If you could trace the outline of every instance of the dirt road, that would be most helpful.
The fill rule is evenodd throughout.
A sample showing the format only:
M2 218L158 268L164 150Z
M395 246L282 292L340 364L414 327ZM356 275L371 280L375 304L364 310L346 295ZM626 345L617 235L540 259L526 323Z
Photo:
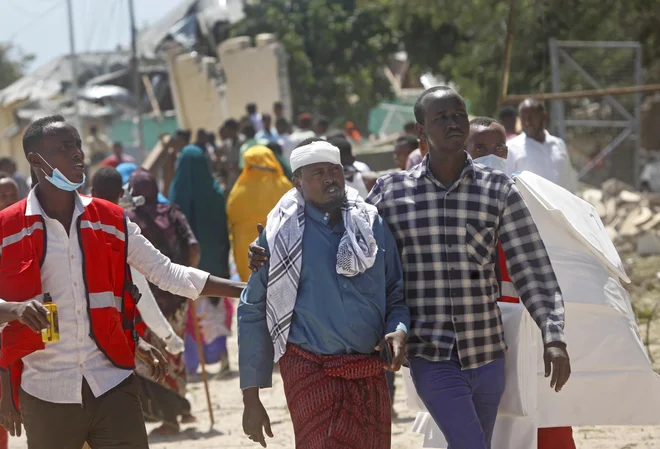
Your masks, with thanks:
M232 337L229 341L230 350L234 373L232 377L224 379L212 379L210 383L216 423L211 429L202 382L194 382L189 385L190 398L193 406L193 413L198 417L198 423L184 427L184 431L175 437L150 436L150 447L154 449L211 449L256 448L260 447L243 436L241 421L242 413L242 402L236 370L237 350L236 338ZM660 449L660 427L591 427L574 429L578 449ZM268 441L268 447L294 449L293 432L285 400L281 380L277 372L274 376L274 388L267 390L262 390L261 397L270 415L275 435L274 439ZM398 377L395 410L398 415L393 424L392 449L411 449L422 448L422 436L414 434L410 431L415 414L407 410L400 376ZM9 449L27 449L25 437L10 439ZM212 373L217 372L218 365L209 367ZM148 424L148 432L158 425Z

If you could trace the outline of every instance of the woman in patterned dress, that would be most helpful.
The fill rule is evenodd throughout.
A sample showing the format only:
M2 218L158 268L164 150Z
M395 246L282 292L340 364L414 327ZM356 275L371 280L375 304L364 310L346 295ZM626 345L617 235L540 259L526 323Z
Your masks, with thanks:
M143 235L158 249L175 263L192 266L197 266L200 256L199 245L184 215L176 205L158 203L158 188L155 180L149 172L138 168L131 176L129 182L133 195L145 197L145 204L128 213L129 218L140 227ZM185 397L187 384L185 366L182 354L172 355L167 352L163 341L147 328L143 337L148 342L156 347L168 356L169 371L165 380L159 384L151 380L148 375L142 376L143 404L144 414L150 419L164 422L157 432L167 434L177 433L179 429L178 416L182 416L182 422L189 422L195 420L190 413L190 404ZM189 300L162 290L151 284L149 285L162 312L178 336L184 338ZM138 368L138 375L142 371Z

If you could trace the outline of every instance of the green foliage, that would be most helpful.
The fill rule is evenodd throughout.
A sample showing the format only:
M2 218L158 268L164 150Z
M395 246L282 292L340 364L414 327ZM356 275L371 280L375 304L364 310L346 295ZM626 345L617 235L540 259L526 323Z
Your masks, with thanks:
M24 55L19 53L17 57L12 58L10 54L13 49L13 45L0 43L0 89L3 89L22 77L27 66L35 57L31 55Z
M411 63L411 73L415 76L431 71L456 84L471 105L473 114L495 114L500 88L507 22L510 0L255 0L245 5L246 19L235 28L234 35L255 35L261 32L273 32L283 41L290 55L290 76L296 112L307 110L331 116L347 116L364 118L365 111L392 93L381 72L389 54L402 49L407 50ZM576 40L641 41L644 49L645 82L660 82L660 0L516 0L515 29L508 92L514 94L551 91L549 39ZM609 86L633 84L631 52L588 50L579 54L580 63L589 67L598 80ZM564 70L563 89L590 88L576 75ZM350 98L360 99L351 105Z
M459 2L432 0L377 0L379 4L389 9L391 26L399 29L402 41L410 56L413 74L430 70L457 84L461 92L473 106L473 113L490 115L495 112L500 88L509 4L510 0L474 0ZM508 92L514 94L550 91L550 68L549 39L570 40L589 40L640 41L644 46L644 65L647 69L645 81L657 80L660 76L660 0L635 0L623 2L614 0L516 0L515 30ZM621 84L632 83L624 78L632 72L630 53L611 51L592 51L581 54L580 62L595 68L602 67L610 73L609 85L618 80ZM580 82L578 76L569 77L566 81L569 85ZM370 4L374 0L363 0Z
M295 114L305 111L322 114L332 118L350 119L359 123L365 123L369 109L391 95L390 86L383 72L388 56L397 49L394 33L383 19L387 14L386 5L367 5L359 7L352 0L258 0L245 3L245 19L234 27L232 34L254 36L260 33L270 32L275 34L283 43L290 57L289 73Z

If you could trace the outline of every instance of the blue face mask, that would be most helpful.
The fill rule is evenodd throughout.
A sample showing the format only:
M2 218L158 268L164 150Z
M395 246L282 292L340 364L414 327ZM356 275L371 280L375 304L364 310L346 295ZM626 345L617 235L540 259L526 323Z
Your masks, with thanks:
M477 163L482 164L492 169L498 170L504 172L506 167L506 159L492 154L474 159L474 162Z
M86 178L84 172L82 182L78 183L74 183L64 176L59 169L54 169L40 154L39 156L53 171L52 176L49 176L42 168L42 172L46 175L46 179L57 188L66 191L75 191L84 184Z

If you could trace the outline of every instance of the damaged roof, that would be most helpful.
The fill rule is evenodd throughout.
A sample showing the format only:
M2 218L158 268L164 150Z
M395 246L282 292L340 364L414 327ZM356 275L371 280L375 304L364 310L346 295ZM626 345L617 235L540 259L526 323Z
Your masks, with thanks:
M0 91L0 105L6 106L19 101L47 100L64 93L70 87L73 76L73 67L70 55L64 55L56 58L38 68L33 72ZM125 51L97 52L81 53L77 55L79 70L79 86L83 85L89 80L100 75L128 68L130 61L130 52Z
M163 43L170 38L175 40L185 46L192 46L197 29L197 22L202 21L208 29L212 28L214 23L221 22L235 23L244 17L242 4L242 0L183 0L180 4L166 14L158 21L139 33L137 42L138 52L142 57L155 58Z

